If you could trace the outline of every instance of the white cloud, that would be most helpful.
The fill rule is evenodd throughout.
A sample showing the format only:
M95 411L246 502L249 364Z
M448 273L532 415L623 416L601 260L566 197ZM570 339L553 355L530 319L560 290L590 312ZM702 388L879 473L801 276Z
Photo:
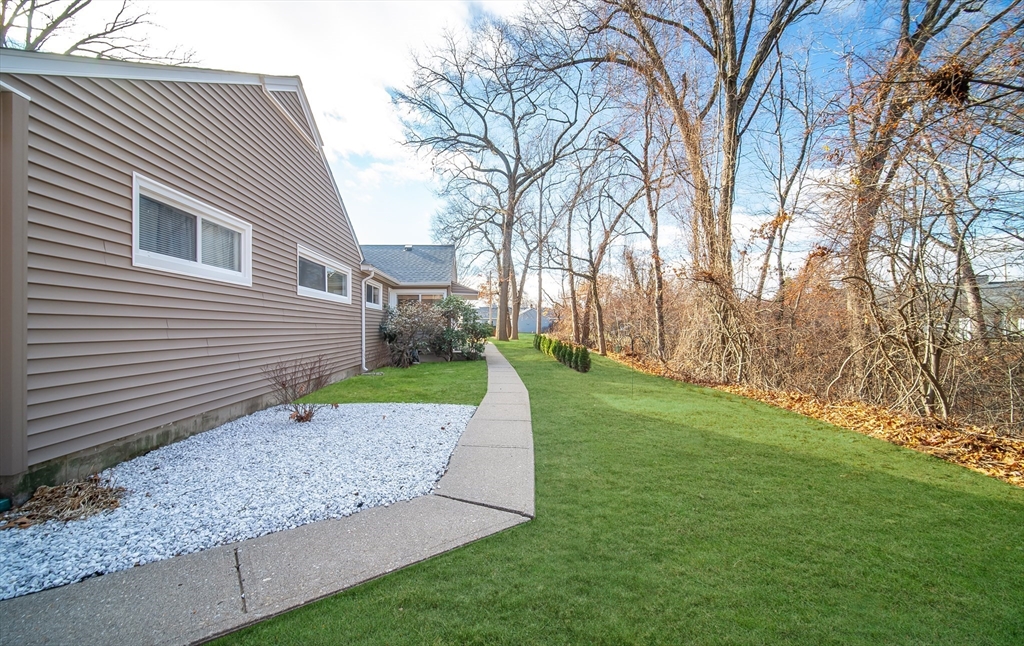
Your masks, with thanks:
M148 2L151 22L160 27L149 30L153 51L164 52L176 46L194 50L200 67L276 75L300 75L320 131L328 157L361 242L429 243L430 216L439 205L431 192L433 187L429 164L401 145L401 124L391 104L387 87L402 87L411 80L411 52L436 43L445 28L460 29L482 11L507 16L521 10L523 2L176 2ZM121 1L99 0L77 24L76 32L92 28L117 11Z

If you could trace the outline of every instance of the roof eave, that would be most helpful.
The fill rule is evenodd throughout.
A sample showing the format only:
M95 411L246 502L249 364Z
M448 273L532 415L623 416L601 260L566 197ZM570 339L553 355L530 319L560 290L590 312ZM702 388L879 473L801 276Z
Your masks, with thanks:
M272 82L275 86L299 91L301 85L297 76L263 76L256 74L204 68L147 63L141 63L68 55L26 51L0 47L1 70L7 74L22 74L138 80L261 85L264 79Z

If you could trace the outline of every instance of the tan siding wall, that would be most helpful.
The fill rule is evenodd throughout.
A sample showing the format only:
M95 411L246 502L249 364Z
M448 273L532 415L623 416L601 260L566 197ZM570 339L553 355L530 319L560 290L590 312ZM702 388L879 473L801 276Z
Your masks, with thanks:
M312 139L314 138L313 133L301 104L301 102L297 92L273 91L270 94L276 98L304 132Z
M366 320L366 350L367 368L371 370L386 363L384 359L386 355L384 351L381 347L381 343L379 335L379 327L383 317L383 310L367 309ZM389 286L382 283L382 305L387 306L389 295Z
M200 84L4 75L4 81L31 96L28 162L28 440L30 465L152 429L267 392L259 367L278 359L326 352L342 371L359 365L361 308L359 252L320 155L290 127L259 86ZM136 268L132 264L132 171L176 189L253 225L253 285L246 287ZM353 268L353 304L346 305L296 295L296 246L300 242Z

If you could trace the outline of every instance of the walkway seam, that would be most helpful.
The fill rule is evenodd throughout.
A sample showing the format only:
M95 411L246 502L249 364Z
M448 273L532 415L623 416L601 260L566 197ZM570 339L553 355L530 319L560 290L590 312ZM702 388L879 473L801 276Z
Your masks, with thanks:
M433 495L451 500L465 503L517 515L531 520L535 518L533 515L517 510L466 499L465 499L443 494L435 493ZM518 447L507 447L510 448L520 448Z
M238 580L239 589L243 615L248 613L245 593L242 573L238 553L238 549L236 546L233 550L236 572Z

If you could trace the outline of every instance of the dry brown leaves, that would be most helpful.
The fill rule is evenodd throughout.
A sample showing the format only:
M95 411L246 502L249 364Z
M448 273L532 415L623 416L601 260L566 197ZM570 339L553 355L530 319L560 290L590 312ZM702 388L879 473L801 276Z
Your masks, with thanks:
M978 427L945 422L898 413L885 408L853 401L829 402L807 394L784 391L769 391L738 385L701 384L788 410L850 430L922 452L971 469L1024 488L1024 440L1000 436ZM662 366L643 361L636 357L609 354L613 359L645 373L681 380L680 376Z
M111 487L102 483L97 475L93 475L82 481L73 481L53 487L39 486L30 500L20 507L0 515L0 530L15 528L25 528L51 520L67 521L85 518L105 510L111 510L119 507L119 501L125 490L121 487Z

